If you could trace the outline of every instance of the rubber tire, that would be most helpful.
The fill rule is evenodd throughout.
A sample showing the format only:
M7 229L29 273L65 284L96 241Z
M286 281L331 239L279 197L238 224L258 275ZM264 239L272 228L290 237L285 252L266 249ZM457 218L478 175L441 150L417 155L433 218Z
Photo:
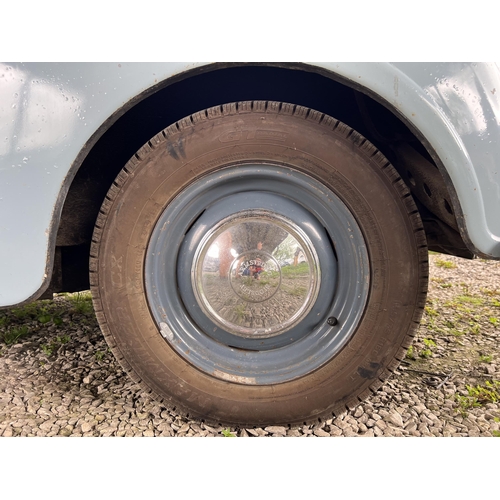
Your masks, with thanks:
M425 304L428 274L428 256L425 235L418 211L408 190L396 171L376 148L354 130L329 116L300 106L264 101L254 101L217 106L183 119L152 138L125 166L109 190L96 223L91 252L90 277L95 309L103 333L112 351L127 373L165 406L181 414L210 422L234 425L301 424L329 418L354 407L380 387L399 364L411 343ZM247 386L218 379L196 369L179 356L160 335L150 312L145 292L144 271L145 252L155 223L168 203L193 180L223 167L247 161L286 165L317 178L339 196L355 216L365 238L370 259L370 290L364 314L356 331L340 353L314 372L295 380L272 386Z

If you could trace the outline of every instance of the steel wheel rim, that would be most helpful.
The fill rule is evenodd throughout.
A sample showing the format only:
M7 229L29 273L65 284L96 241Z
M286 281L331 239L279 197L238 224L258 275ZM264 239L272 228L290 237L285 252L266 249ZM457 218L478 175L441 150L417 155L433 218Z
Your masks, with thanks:
M152 234L147 251L145 271L146 295L160 334L177 353L201 371L221 379L248 385L266 385L286 382L306 375L319 368L337 354L347 343L359 324L368 298L369 282L368 255L362 233L354 217L339 197L312 177L289 167L258 164L245 164L225 168L197 180L181 192L163 211ZM296 321L267 335L241 335L207 314L207 308L201 307L196 271L199 258L207 248L206 243L228 219L239 217L243 214L263 213L290 224L296 232L302 232L315 257L311 260L318 269L316 285L306 306Z

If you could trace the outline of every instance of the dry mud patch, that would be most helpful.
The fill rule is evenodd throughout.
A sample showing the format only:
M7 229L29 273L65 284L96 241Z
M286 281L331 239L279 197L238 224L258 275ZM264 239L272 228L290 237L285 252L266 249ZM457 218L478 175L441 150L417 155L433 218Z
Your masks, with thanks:
M500 349L499 344L500 312L500 262L478 260L471 261L431 253L428 303L422 322L414 342L400 368L369 400L333 419L296 427L271 426L264 428L227 428L189 419L163 408L129 380L111 355L97 325L88 293L57 297L52 301L42 301L19 308L0 311L0 436L297 436L310 437L345 436L500 436Z

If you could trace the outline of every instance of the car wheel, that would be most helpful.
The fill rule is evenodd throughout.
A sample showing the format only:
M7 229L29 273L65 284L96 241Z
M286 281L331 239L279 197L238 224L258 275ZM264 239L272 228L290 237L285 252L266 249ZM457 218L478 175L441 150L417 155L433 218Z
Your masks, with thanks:
M422 313L427 285L427 244L418 211L402 179L379 151L358 133L333 118L298 105L257 101L217 106L185 118L153 137L125 166L110 189L97 220L91 254L91 283L98 319L108 343L124 369L167 407L205 421L239 425L292 424L328 418L357 404L381 385L404 357Z

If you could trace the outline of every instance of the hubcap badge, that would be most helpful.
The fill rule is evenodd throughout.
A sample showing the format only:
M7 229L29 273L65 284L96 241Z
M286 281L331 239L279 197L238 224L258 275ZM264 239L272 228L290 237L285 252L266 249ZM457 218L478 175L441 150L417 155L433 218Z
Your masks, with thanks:
M242 255L234 259L229 274L229 281L233 290L238 297L245 301L253 303L259 303L264 302L272 297L279 289L281 281L281 269L277 261L269 254L258 249L246 252Z

